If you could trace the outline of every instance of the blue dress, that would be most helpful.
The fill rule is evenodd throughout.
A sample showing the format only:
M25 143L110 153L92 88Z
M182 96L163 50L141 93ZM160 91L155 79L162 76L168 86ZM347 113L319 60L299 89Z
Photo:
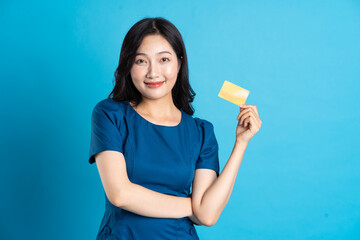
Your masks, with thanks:
M94 155L105 150L113 150L123 153L126 163L128 177L131 182L161 193L175 196L188 197L196 169L203 168L214 170L219 175L218 143L214 134L214 127L210 122L190 115L181 110L181 122L176 126L167 126L152 124L135 111L128 101L117 102L110 98L106 98L96 104L93 110L91 120L91 135L89 157L89 164L95 163ZM138 215L115 206L110 202L105 193L105 212L100 225L96 239L155 240L199 239L193 223L188 217L180 218L155 218Z

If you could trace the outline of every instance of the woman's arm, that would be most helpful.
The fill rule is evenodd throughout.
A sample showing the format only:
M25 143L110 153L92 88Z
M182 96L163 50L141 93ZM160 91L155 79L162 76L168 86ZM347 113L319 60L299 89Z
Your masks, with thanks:
M189 216L189 219L196 225L203 226L203 225L197 218L195 214L191 214L193 215Z
M252 105L240 104L240 112L236 119L238 120L236 131L236 141L230 157L220 175L211 183L209 187L205 186L207 188L204 192L196 195L202 195L193 199L193 209L198 219L207 226L211 226L215 224L229 200L236 178L238 171L248 144L250 140L260 129L262 122L259 117L258 111L256 105ZM205 177L201 176L198 184L199 186L193 186L193 188L202 190L207 183L209 178L206 174Z
M181 197L164 194L151 190L140 185L129 182L125 187L124 187L122 200L117 206L140 215L151 217L162 218L179 218L191 216L193 214L191 201L191 197Z
M237 142L234 146L233 150L229 159L216 181L207 189L202 198L201 205L199 206L197 216L193 213L191 197L181 197L164 194L151 190L139 185L129 182L124 188L122 192L122 202L117 206L137 214L150 217L165 218L178 218L187 217L197 225L202 225L201 222L210 222L209 225L213 225L217 220L226 206L231 194L241 162L248 144L247 142ZM199 219L207 219L204 221L199 221Z
M203 224L199 221L194 212L193 211L192 216L191 214L188 218L196 225L203 226ZM192 194L191 192L190 197L193 204L192 198Z
M211 226L215 224L220 216L223 210L227 204L234 186L235 180L247 146L246 142L242 143L237 143L235 144L230 157L222 171L218 177L206 190L203 195L200 203L196 202L194 208L197 218L203 223L207 226Z
M136 184L130 182L132 189L128 189L131 193L127 192L127 203L124 203L118 206L128 211L130 211L140 215L151 217L166 218L177 218L188 217L193 223L197 225L202 226L201 222L197 218L193 213L191 201L191 197L180 197L168 195L156 192Z
M106 150L95 155L96 162L100 177L108 200L114 205L143 216L163 218L180 218L190 216L193 214L192 209L191 198L187 197L181 197L164 194L154 191L137 184L131 182L128 177L126 169L126 162L122 153L118 151Z

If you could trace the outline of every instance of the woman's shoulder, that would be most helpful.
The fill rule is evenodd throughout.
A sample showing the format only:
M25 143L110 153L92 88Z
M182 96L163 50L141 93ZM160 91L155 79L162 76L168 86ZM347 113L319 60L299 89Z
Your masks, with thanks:
M207 141L212 136L215 134L213 125L210 121L203 118L197 117L192 117L193 121L191 122L193 122L190 133L191 139L196 139L201 143L203 143Z
M103 99L96 103L93 109L93 116L100 115L105 115L109 118L114 119L112 120L119 119L123 119L126 114L126 109L127 101L116 101L110 98L105 98L107 99Z
M210 121L203 118L197 117L192 117L194 122L197 129L202 132L207 131L213 131L214 127L212 123Z
M213 126L213 124L208 120L201 118L197 117L193 117L194 120L197 125L202 127L207 126Z
M119 111L123 112L124 108L126 107L127 101L116 101L111 98L105 98L96 103L95 107L93 108L97 110L100 109L104 111Z

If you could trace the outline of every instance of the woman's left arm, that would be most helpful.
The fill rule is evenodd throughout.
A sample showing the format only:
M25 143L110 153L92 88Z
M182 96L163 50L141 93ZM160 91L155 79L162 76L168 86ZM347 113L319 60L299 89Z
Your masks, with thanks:
M202 224L197 218L195 215L196 214L192 214L192 215L187 217L196 225L202 226Z
M214 171L207 169L197 169L194 177L192 197L192 205L194 214L201 223L206 226L213 226L217 221L228 202L234 185L239 168L249 141L258 131L262 123L260 119L255 105L244 105L246 104L240 106L240 113L236 119L239 120L236 130L236 141L229 159L223 169L218 178L216 178L216 174Z

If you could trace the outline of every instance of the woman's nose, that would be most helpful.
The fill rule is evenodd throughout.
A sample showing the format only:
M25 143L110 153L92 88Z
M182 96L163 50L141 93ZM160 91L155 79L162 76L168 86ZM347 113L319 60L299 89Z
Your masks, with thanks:
M147 77L153 79L151 78L155 78L159 77L159 66L155 63L151 63L148 70Z

